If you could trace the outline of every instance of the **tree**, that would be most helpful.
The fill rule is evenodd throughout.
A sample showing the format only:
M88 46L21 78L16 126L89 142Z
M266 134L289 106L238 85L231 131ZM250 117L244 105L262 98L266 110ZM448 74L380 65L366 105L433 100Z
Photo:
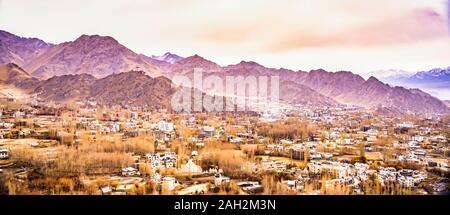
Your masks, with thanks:
M305 147L304 156L304 160L305 164L307 164L309 160L310 150L309 146L306 144Z
M7 184L6 176L4 175L0 175L0 195L7 195L9 193L9 189L7 188L9 188Z
M365 144L363 143L361 143L360 147L360 151L359 162L364 163L366 162L365 151Z

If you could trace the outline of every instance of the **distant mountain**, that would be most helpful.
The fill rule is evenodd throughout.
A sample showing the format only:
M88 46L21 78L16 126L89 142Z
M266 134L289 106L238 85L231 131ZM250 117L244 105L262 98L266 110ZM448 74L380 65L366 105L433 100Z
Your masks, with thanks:
M308 86L304 84L296 82L296 79L291 75L297 76L297 78L302 77L303 73L299 72L294 72L289 70L281 69L277 69L267 68L253 61L242 61L237 64L224 67L222 73L222 77L229 76L243 76L241 77L253 76L257 77L262 76L266 76L270 79L270 76L280 76L280 85L279 83L280 91L280 100L284 102L292 105L323 106L335 106L339 104L338 102L331 98L319 93Z
M30 97L30 92L39 84L39 80L30 76L29 74L16 64L12 63L0 65L0 107L4 101L12 100L21 101L29 101Z
M0 98L8 98L14 95L36 95L41 99L45 101L51 101L62 102L95 100L98 104L108 106L134 106L154 108L169 108L171 96L176 90L171 85L171 81L167 78L162 76L154 78L148 76L146 72L140 71L132 71L116 74L112 74L100 79L88 74L74 74L58 76L54 76L46 80L40 80L33 77L23 69L14 63L8 63L10 64L0 65Z
M434 84L439 83L437 84L446 83L450 83L450 67L446 68L436 68L428 71L424 71L418 72L412 75L406 76L391 76L386 79L387 80L395 81L404 83L423 84Z
M338 106L339 104L337 101L329 97L323 95L317 92L306 86L296 83L292 81L283 81L280 86L280 100L291 105L310 106L322 107L327 106L327 107L334 106Z
M96 99L98 103L109 106L119 105L126 106L128 105L133 106L160 108L170 108L170 100L172 95L175 91L171 85L171 81L167 78L162 76L154 78L147 76L143 71L132 71L127 73L114 74L98 80L95 83L92 87L90 96Z
M101 79L98 79L91 75L87 74L68 75L56 76L42 82L35 90L39 97L45 100L61 102L74 101L85 101L89 99L95 100L98 104L108 106L133 106L159 108L169 108L171 95L176 91L171 86L171 81L164 77L160 77L152 78L142 71L131 71L117 74L113 74Z
M142 70L152 77L161 76L161 70L158 66L163 66L166 62L153 59L144 55L135 53L121 44L113 38L108 36L90 35L82 35L74 41L62 43L57 45L51 44L35 38L23 38L5 31L0 31L0 64L14 63L30 72L32 75L41 79L46 79L56 75L79 74L87 73L99 78L104 77L110 74L134 70ZM166 56L171 57L175 60L177 56Z
M21 67L14 63L7 63L9 64L1 65L0 66L0 81L4 81L6 82L11 81L22 80L27 79L33 77L21 68Z
M5 86L1 84L0 85L0 106L4 106L4 102L11 101L29 102L31 98L30 94L23 90L19 88L14 87L9 85Z
M168 63L173 64L183 59L184 58L175 54L173 54L169 52L168 52L161 56L157 56L153 55L149 58L151 58L155 60L163 61Z
M91 36L83 35L72 42L68 42L57 45L53 47L46 52L35 58L25 66L26 71L31 71L32 75L44 79L57 75L80 74L87 73L99 78L107 76L114 73L129 71L135 69L144 71L149 75L153 77L161 75L157 67L149 62L140 55L135 53L119 43L118 41L111 37L94 35Z
M24 70L21 67L14 63L9 63L4 65L0 65L0 84L9 85L13 85L20 88L25 89L29 89L27 90L33 89L39 84L39 80L33 77Z
M411 74L412 75L395 76L391 76L381 79L385 82L395 86L402 86L410 88L418 88L423 90L441 99L450 99L450 67L445 68L437 68L427 71L423 71Z
M130 105L154 107L162 107L167 105L174 91L170 84L170 79L175 75L183 75L192 78L194 68L201 68L204 72L204 78L214 75L224 78L226 76L279 76L281 101L292 105L335 106L346 104L363 107L382 112L395 113L415 112L420 113L448 113L449 109L442 101L418 89L409 89L402 87L392 87L393 80L387 81L390 85L384 83L375 77L371 77L366 80L360 76L348 71L330 72L320 69L307 72L284 69L267 68L253 61L242 61L237 64L223 67L198 55L182 58L170 53L157 57L150 57L135 53L110 36L83 35L74 41L55 45L46 43L38 39L21 38L1 30L0 35L0 56L2 61L8 62L0 68L0 84L12 85L36 93L43 99L58 101L83 100L92 98L104 105ZM426 87L433 87L440 90L449 88L449 68L433 70L406 77L396 76L396 80L401 82L402 86L418 86L428 92Z
M216 75L220 77L228 76L270 76L275 75L280 77L280 99L287 103L294 104L321 105L330 105L343 104L354 105L375 110L381 108L397 109L397 112L411 112L446 113L448 109L443 102L417 89L411 90L401 87L392 87L384 83L373 77L366 80L360 76L347 71L334 72L330 72L320 69L307 72L282 69L267 68L255 62L243 61L237 64L221 67L214 63L199 56L192 56L177 63L189 60L186 66L177 67L172 72L178 74L180 70L188 77L192 78L192 72L193 68L202 68L204 71L204 76L212 75Z
M14 63L20 66L24 66L33 58L45 52L50 48L54 46L53 44L47 43L39 39L33 38L25 38L17 36L5 31L0 30L0 64Z
M293 82L305 86L323 97L315 96L303 96L303 98L309 98L310 104L331 104L330 101L335 101L339 103L353 105L375 109L381 107L394 107L401 111L422 112L444 112L448 111L444 104L439 100L419 90L409 90L399 87L392 87L383 83L374 77L365 80L360 76L346 71L334 72L330 72L320 69L308 72L300 71L293 71L285 69L270 69L253 62L246 62L244 61L239 64L225 67L224 73L228 75L246 75L244 74L254 75L257 73L265 75L278 75L280 78L280 90L282 95L288 95L294 92L300 95L315 95L304 89L300 91L292 91L287 88L283 89L286 83ZM286 97L284 101L289 101ZM324 97L329 99L328 102Z
M85 100L89 98L91 93L91 89L95 83L97 79L93 76L88 74L78 74L74 75L69 75L55 76L44 81L42 81L34 91L40 98L46 101L56 101L60 102L75 101L81 101Z
M412 112L427 113L446 113L448 109L443 102L422 91L415 89L410 90L402 87L392 87L383 83L375 78L372 77L351 91L345 92L338 96L337 100L345 103L349 103L366 107L377 108L381 107L394 108L404 112L408 111Z
M300 72L297 78L293 78L288 75L286 78L290 80L294 80L298 83L302 84L314 90L323 95L331 98L343 104L354 105L367 108L375 109L381 107L395 108L404 112L406 111L428 113L432 112L437 113L444 113L448 111L447 107L439 100L419 90L410 90L400 87L392 87L383 83L374 77L364 80L361 76L348 72L337 72L333 73L322 70L314 70L307 73Z
M361 74L362 77L367 78L371 77L371 76L375 77L380 80L384 80L385 78L392 77L407 77L412 75L415 73L407 71L398 69L388 69L386 70L377 70Z
M450 108L450 100L444 100L443 102Z
M181 75L189 73L190 73L196 68L200 68L205 72L217 72L221 70L221 67L217 64L198 55L194 55L183 59L173 64L169 67L166 69L170 71L170 75L176 75L174 74Z
M333 72L328 72L322 69L314 70L307 73L303 72L299 76L296 80L297 83L303 84L322 94L336 99L337 98L341 97L347 93L353 91L365 82L363 78L350 72L339 72L331 73Z

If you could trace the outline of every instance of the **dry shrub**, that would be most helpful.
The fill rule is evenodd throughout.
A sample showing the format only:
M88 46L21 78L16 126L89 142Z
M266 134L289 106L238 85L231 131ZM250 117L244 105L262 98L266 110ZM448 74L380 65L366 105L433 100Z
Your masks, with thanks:
M162 183L161 186L161 190L160 194L163 195L173 195L174 193L173 191L169 189L169 185L166 183Z
M42 151L34 150L26 147L16 148L11 151L12 157L17 161L34 167L41 173L47 176L59 177L60 176L78 176L84 174L95 174L116 173L120 172L121 168L131 165L134 161L132 157L129 153L143 155L154 151L153 138L144 136L127 139L123 141L120 135L104 137L102 136L97 137L97 141L83 141L78 145L69 147L65 146L58 146L54 148L46 154Z
M0 195L7 195L9 192L8 185L7 187L7 183L8 179L7 181L5 174L1 174L0 177Z
M243 152L250 158L252 158L258 150L258 145L254 144L244 144L246 145L241 145L240 147Z
M114 136L109 136L101 137L97 142L90 145L90 146L98 148L96 150L110 153L115 152L121 152L134 153L140 155L145 155L146 153L150 153L154 152L154 142L152 137L145 136L145 135L133 138L129 138L125 140L122 140L122 137L118 135Z
M73 174L77 175L82 174L100 174L116 172L120 172L121 168L131 165L134 161L132 157L125 153L115 152L111 153L101 152L90 152L86 153L82 151L78 150L69 149L62 152L57 158L54 163L55 164L50 167L54 167L56 171L55 172L58 176L58 173L67 174Z
M289 194L292 192L287 188L288 187L276 178L273 174L268 174L270 175L263 175L262 178L261 185L263 186L264 190L263 194L270 195L284 195Z
M272 138L276 140L281 139L294 139L298 138L302 140L306 140L313 135L317 128L312 125L308 124L307 122L301 121L297 119L289 119L284 121L277 121L269 123L263 123L259 125L257 129L259 134Z
M47 178L43 178L35 179L30 181L30 187L29 185L30 190L36 189L37 190L44 190L49 194L55 194L72 193L74 192L76 183L73 179L64 177L62 178L57 178L45 177Z
M220 149L207 150L203 150L202 155L202 168L207 168L211 166L217 166L222 169L227 176L235 178L240 178L249 177L251 174L251 172L242 169L243 164L247 161L244 154L240 150Z
M65 133L61 134L61 144L66 145L72 145L74 141L74 135L70 133Z
M383 185L376 179L370 179L372 180L368 180L363 183L362 184L362 189L365 194L370 195L410 195L417 194L410 188L401 186L399 183L391 182L387 182Z
M321 187L322 194L327 195L348 195L352 194L353 190L348 186L344 184L336 183L329 183L327 187L326 183L323 183Z
M154 172L152 168L149 164L145 163L140 163L139 166L139 172L144 176L151 176L155 173Z
M85 186L85 192L89 195L100 195L101 193L101 192L97 185L93 183L91 184L89 184Z
M234 144L228 143L222 143L213 140L208 142L203 149L203 151L207 151L222 150L233 150L238 149L238 146Z
M152 153L155 151L154 146L154 141L152 137L142 136L138 137L125 140L124 143L126 152L132 152L139 155L144 155L148 153Z
M160 169L159 172L161 175L168 176L172 176L176 175L176 171L177 172L175 168L163 168L165 169Z
M241 193L242 193L241 188L237 185L236 181L232 181L230 182L229 191L225 193L228 195L237 195Z
M54 148L54 152L48 154L27 148L16 148L11 150L11 155L17 162L34 167L37 171L46 176L59 177L65 176L69 177L74 176L78 176L84 174L102 174L106 173L119 172L123 167L131 165L134 161L131 155L124 152L103 152L95 147L91 147L87 144L83 144L77 148L73 147L58 146Z

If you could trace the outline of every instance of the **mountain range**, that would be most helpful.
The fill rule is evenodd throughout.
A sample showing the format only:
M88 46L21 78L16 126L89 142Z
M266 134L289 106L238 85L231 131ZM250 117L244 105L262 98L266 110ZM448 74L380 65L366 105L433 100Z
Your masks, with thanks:
M390 84L394 86L404 86L410 88L417 88L423 90L428 93L441 99L446 100L450 100L450 67L445 68L435 68L428 71L421 71L414 73L400 73L394 74L381 78L382 81Z
M393 87L372 76L366 80L360 76L348 71L329 72L321 69L309 71L297 71L281 68L268 68L251 61L243 61L235 65L221 66L214 62L197 55L184 58L169 52L161 56L149 56L138 54L127 48L111 37L95 35L83 35L73 41L59 44L51 44L35 38L23 38L0 30L0 64L4 64L0 70L0 83L17 87L37 95L44 100L61 101L95 99L99 104L111 106L118 105L125 106L129 105L155 107L168 107L171 95L176 91L171 86L170 79L177 75L192 77L193 68L201 68L204 72L204 79L212 74L220 77L231 76L280 76L280 98L282 102L294 105L301 105L324 106L353 105L373 109L385 108L394 109L400 112L437 113L448 113L449 109L442 101L418 89L409 89L402 87Z
M71 42L65 42L57 45L49 44L37 39L30 39L18 37L4 31L0 31L0 40L4 47L0 55L2 56L0 63L15 63L23 68L35 77L42 79L46 79L55 76L71 74L80 74L87 73L100 78L114 73L139 69L145 71L149 75L153 77L161 75L158 67L151 63L143 56L135 53L121 44L113 38L108 36L89 35L83 35Z
M47 43L39 39L35 38L25 38L19 37L8 32L0 30L0 64L4 63L8 63L12 62L22 66L28 63L33 59L43 53L50 49L54 44Z
M170 96L174 93L176 89L171 87L171 81L167 78L163 76L152 78L142 71L132 71L109 75L103 78L97 78L89 74L79 74L55 76L45 80L40 80L31 76L16 64L10 63L0 67L0 82L3 86L12 86L11 88L21 89L31 95L37 95L41 100L48 101L65 102L95 100L99 104L107 106L136 106L154 108L165 108L169 106L170 102Z
M450 100L444 100L443 102L450 108Z
M42 82L35 88L34 93L36 93L42 98L46 100L59 101L66 101L70 100L81 101L88 99L93 99L99 104L107 106L135 106L153 108L167 108L170 104L170 96L174 93L175 89L171 87L171 81L163 76L153 78L140 71L131 71L122 73L110 75L104 78L99 79L89 74L71 75L55 76Z

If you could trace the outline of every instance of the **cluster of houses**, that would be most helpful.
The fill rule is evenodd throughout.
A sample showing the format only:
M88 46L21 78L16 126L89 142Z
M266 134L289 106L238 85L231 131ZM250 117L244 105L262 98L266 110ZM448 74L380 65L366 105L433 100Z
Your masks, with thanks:
M168 168L176 168L177 166L177 154L174 152L167 151L165 152L160 152L152 154L146 154L146 158L149 163L150 163L151 167L155 169Z
M413 187L421 182L425 181L427 177L427 173L422 171L407 169L396 170L394 167L388 167L386 168L380 167L377 173L378 180L384 185L387 182L396 182L403 186L408 187Z
M107 177L104 179L110 182L114 182L114 186L110 185L100 187L100 192L104 195L124 195L128 193L129 191L145 185L145 182L143 178L139 177L124 177L110 176L112 177Z
M388 182L394 182L399 184L405 187L413 187L426 180L428 174L424 171L422 171L407 169L402 169L398 170L393 167L380 167L376 170L377 169L370 169L368 164L360 163L355 163L354 165L346 163L326 161L313 161L308 164L308 172L315 174L327 174L331 175L335 178L340 179L352 179L348 181L359 182L363 182L367 180L370 176L375 176L382 185L384 185Z
M64 126L74 123L76 129L87 131L88 135L103 134L118 134L124 138L135 137L143 133L153 135L155 143L155 153L145 154L145 162L153 169L175 169L177 173L189 175L202 174L214 175L214 187L228 185L231 180L216 169L203 170L199 165L199 152L209 140L214 139L238 145L247 144L258 144L263 146L262 155L266 155L259 163L247 162L241 165L243 171L250 171L255 174L261 171L283 173L295 175L296 180L285 180L286 185L292 189L300 187L313 175L332 175L332 183L343 183L356 186L374 176L381 184L396 183L406 187L413 187L429 178L425 169L432 169L448 175L449 168L448 149L448 139L443 129L437 129L436 123L443 121L438 118L424 118L421 122L392 117L378 117L370 113L359 112L354 108L309 108L295 115L303 118L319 129L302 139L274 139L266 142L267 137L259 134L249 121L237 118L231 125L223 117L201 120L191 115L181 120L181 125L196 131L185 139L174 122L168 115L159 113L155 118L151 112L125 111L127 114L104 112L98 116L98 110L89 105L75 112L71 122L55 112L48 114L40 114L32 108L15 110L0 110L0 138L27 138L46 139L50 134L50 128L55 128L57 122ZM375 167L370 165L375 161L381 163L393 161L421 166L421 171L408 169L397 169L393 167ZM181 184L172 176L162 176L155 172L151 180L172 190ZM169 150L174 139L189 148L190 158L188 159ZM287 113L278 114L272 113L265 113L252 119L268 123L288 117ZM137 165L122 168L121 174L123 178L140 178L141 174ZM258 193L261 189L260 183L251 181L238 184L246 193ZM304 161L307 167L302 169L283 159L273 159L269 157L282 157L288 160ZM0 148L0 159L9 159L9 151ZM355 162L355 157L363 156L364 153L368 163ZM55 137L60 138L68 133L57 129ZM74 131L74 143L82 135L79 131ZM233 134L226 132L226 127L240 131ZM26 119L32 119L32 126L27 125ZM125 185L116 192L127 190ZM112 189L105 188L105 193L112 192ZM387 151L393 151L392 155L387 156ZM203 186L192 190L203 190ZM33 147L38 148L40 144L36 143ZM189 188L186 193L193 192ZM208 122L215 120L214 124Z
M264 191L264 187L257 181L241 181L243 182L238 182L237 185L238 186L245 192L249 194L255 194L260 193Z

